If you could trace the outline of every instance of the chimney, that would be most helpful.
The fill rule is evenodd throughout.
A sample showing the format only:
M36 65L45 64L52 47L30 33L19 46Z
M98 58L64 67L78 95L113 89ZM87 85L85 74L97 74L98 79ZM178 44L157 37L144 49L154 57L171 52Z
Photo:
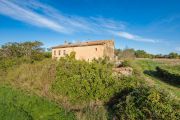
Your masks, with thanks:
M68 43L65 39L64 44L65 45L69 44Z

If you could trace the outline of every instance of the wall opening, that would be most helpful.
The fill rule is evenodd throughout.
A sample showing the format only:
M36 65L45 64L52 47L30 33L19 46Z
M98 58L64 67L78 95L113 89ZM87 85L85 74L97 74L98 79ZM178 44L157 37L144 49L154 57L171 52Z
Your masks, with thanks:
M56 50L54 50L54 55L56 55Z
M63 54L66 55L66 50L63 50Z
M61 55L61 50L59 50L59 55Z

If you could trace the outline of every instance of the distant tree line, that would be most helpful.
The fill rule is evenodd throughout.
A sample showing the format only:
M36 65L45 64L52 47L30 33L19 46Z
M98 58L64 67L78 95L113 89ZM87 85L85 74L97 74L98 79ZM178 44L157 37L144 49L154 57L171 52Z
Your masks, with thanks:
M42 47L43 43L38 41L35 41L31 42L24 42L20 43L14 42L7 43L1 46L0 49L0 59L17 58L23 58L21 57L28 58L34 60L43 60L41 59L51 57L51 52L49 51L45 51L45 48Z
M116 55L118 59L123 59L130 58L128 59L137 58L163 58L176 59L180 59L180 54L173 52L172 52L167 55L158 54L156 55L145 52L147 51L141 50L135 50L131 48L129 48L131 49L127 48L123 50L121 49L116 49L115 51L115 55Z

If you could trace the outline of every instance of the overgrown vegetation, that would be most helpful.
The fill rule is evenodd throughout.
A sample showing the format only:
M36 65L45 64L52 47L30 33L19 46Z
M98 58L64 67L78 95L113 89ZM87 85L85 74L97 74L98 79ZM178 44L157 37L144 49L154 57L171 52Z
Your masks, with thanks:
M173 86L173 89L168 83L167 87L161 86L164 84L158 84L158 86L152 86L146 81L150 78L158 80L155 75L157 66L162 66L162 63L155 62L151 60L130 60L131 55L136 54L137 56L137 52L132 54L124 61L121 67L133 67L133 75L128 77L116 74L112 71L113 64L106 59L95 60L91 62L81 61L75 59L75 52L57 61L49 60L50 55L47 51L46 53L39 42L27 42L23 43L13 43L5 45L1 48L0 61L0 112L3 114L0 114L3 119L47 119L76 119L86 120L127 119L179 119L179 100L169 93L170 89L179 90ZM178 74L179 68L177 67L173 67L171 68L167 68L168 72L172 74ZM125 51L124 57L129 54L129 51ZM165 89L166 87L168 91L163 91L160 89ZM144 53L143 51L139 51L139 53Z
M174 60L155 60L157 59L152 60L148 59L150 60L135 60L131 61L131 67L133 67L135 74L136 72L136 76L140 77L146 81L148 85L155 86L158 88L160 88L168 91L172 94L179 98L180 98L180 94L179 91L180 89L178 84L171 84L170 81L160 75L156 69L158 67L169 66L173 71L176 67L177 66L179 66L180 61L177 61L177 59L175 64ZM178 72L178 67L177 67L176 71Z
M157 68L156 66L157 73L159 77L163 78L164 81L174 85L177 86L179 86L180 88L180 66L158 66Z
M123 82L128 80L124 77L120 77L113 75L112 70L112 65L107 63L108 62L100 62L96 61L96 60L91 62L81 61L75 59L75 54L71 52L71 55L64 58L61 58L58 63L57 70L56 80L53 85L53 89L60 94L66 96L71 100L76 103L80 102L81 103L84 101L90 101L94 100L95 101L99 100L102 101L106 101L122 88L124 88L123 86ZM129 80L129 86L131 86L130 83L132 83L138 82L134 79L135 82L132 79L131 82ZM137 84L133 84L134 87ZM125 83L128 84L128 82ZM127 78L130 79L132 78Z
M122 120L129 120L142 119L140 120L152 119L156 120L157 119L175 120L179 118L180 118L179 109L179 103L177 102L172 101L171 97L166 94L165 92L158 90L157 89L144 86L140 86L140 87L128 89L125 89L123 90L112 99L111 100L109 104L111 105L112 111L112 112L115 116L114 118Z

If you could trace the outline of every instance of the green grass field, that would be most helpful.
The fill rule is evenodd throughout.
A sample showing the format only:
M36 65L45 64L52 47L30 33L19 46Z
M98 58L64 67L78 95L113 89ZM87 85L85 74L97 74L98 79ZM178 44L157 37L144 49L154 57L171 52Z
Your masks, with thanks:
M168 71L178 73L180 71L179 67L180 69L178 62L180 63L180 61L176 62L176 64L175 64L169 60L164 60L160 61L160 60L143 59L139 60L141 59L137 59L132 61L132 66L136 69L138 69L138 73L139 71L142 76L143 74L143 77L147 80L148 84L152 84L156 86L157 88L166 90L167 91L168 91L174 95L179 99L180 99L180 87L172 85L166 82L165 82L160 78L159 78L155 75L156 73L156 67L159 66L167 66L165 67L169 66L169 67Z
M56 104L55 103L43 98L39 97L35 95L29 95L26 93L19 90L13 89L13 88L8 86L4 86L0 85L0 119L5 120L47 120L73 120L74 118L74 117L73 113L68 112L61 108Z

